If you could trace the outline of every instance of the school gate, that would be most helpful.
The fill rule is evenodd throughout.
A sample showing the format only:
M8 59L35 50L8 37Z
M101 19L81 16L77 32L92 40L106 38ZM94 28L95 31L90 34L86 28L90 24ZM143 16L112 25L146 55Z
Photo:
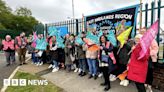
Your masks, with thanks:
M150 6L147 4L141 6L143 7L142 14L142 27L145 26L147 28L152 25L155 20L159 19L159 29L158 27L159 31L157 37L157 39L156 39L158 43L160 48L159 49L158 57L158 61L155 65L154 72L154 76L153 87L158 89L164 91L164 27L162 29L162 25L164 26L164 24L162 24L161 23L162 20L164 20L164 17L161 17L163 12L164 12L164 5L161 5L161 0L159 0L156 5L154 2L151 2L150 8L147 8ZM76 34L77 35L81 30L86 29L86 26L82 24L84 23L82 22L86 22L85 20L81 18L82 19L73 19L75 20L71 19L66 21L55 22L57 23L45 24L46 33L48 29L48 27L52 26L59 27L67 27L69 33L74 34ZM139 29L139 17L140 11L138 11L138 14L136 22L137 23L136 25L136 29ZM85 26L85 28L83 27ZM152 16L149 16L150 15Z

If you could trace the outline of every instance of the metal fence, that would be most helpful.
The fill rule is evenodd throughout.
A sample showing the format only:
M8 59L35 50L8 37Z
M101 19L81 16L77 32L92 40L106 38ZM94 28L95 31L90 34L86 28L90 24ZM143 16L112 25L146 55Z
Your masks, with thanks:
M164 6L161 6L161 0L160 0L157 2L157 6L155 6L155 2L151 2L151 8L148 8L149 5L148 4L142 5L143 9L142 11L143 17L142 15L143 20L142 22L142 26L145 26L147 28L157 19L159 19L159 32L157 36L157 41L159 45L160 48L159 53L159 60L163 60L164 56L164 37L163 39L164 35L164 32L161 27L160 25L162 24L160 24L161 20L161 12L164 7ZM67 26L68 28L69 33L71 34L75 34L77 35L80 31L80 29L81 31L83 26L82 24L84 21L83 22L81 17L80 19L76 19L72 20L74 19L59 22L48 24L46 24L46 30L47 28L47 27L52 26L60 27L61 26ZM139 22L139 15L138 16L137 23ZM137 28L135 29L140 28L138 27L140 26L136 25ZM160 40L162 39L163 41L161 42ZM159 62L162 63L162 61ZM150 15L151 12L151 17ZM139 10L138 13L139 14Z

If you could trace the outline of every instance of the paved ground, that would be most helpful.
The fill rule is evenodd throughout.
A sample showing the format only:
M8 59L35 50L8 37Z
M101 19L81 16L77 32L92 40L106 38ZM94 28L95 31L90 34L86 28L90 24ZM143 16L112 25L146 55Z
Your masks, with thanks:
M0 53L0 90L3 86L3 79L8 79L11 74L16 68L19 64L17 57L16 58L16 64L11 65L7 67L6 66L7 63L6 62L5 55L2 53ZM30 55L27 55L27 59L29 56ZM16 56L17 56L17 55L16 54Z
M0 53L0 90L2 88L3 84L3 79L5 79L9 78L10 75L13 71L18 65L19 64L16 64L6 67L6 63L7 65L4 54Z
M62 88L67 92L103 92L103 87L100 86L100 83L104 81L102 80L104 79L100 78L96 80L92 79L88 79L88 76L82 77L84 78L80 77L79 77L77 73L72 73L74 72L67 73L66 71L62 70L59 71L55 73L52 73L50 69L47 69L48 65L46 64L42 66L40 66L32 65L31 63L27 64L29 65L21 66L20 70L23 71L28 72L30 73L39 75L44 78L50 81L56 85ZM111 83L111 90L108 92L137 92L135 85L133 83L129 83L131 84L127 86L129 87L124 87L119 85L119 80L112 82ZM161 92L156 90L153 92Z

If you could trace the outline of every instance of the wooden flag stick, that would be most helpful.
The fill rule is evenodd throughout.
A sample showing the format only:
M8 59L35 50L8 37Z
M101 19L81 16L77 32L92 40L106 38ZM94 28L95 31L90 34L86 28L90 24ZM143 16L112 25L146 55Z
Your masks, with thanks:
M120 47L117 52L117 56L118 55L121 49Z
M134 50L131 49L128 53L127 55L131 55L129 54Z

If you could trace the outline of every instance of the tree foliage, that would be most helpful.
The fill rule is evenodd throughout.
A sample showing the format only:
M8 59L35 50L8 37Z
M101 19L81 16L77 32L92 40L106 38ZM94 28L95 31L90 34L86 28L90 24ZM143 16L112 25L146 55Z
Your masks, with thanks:
M21 7L17 9L16 10L13 14L13 12L10 7L7 6L4 1L0 0L0 33L2 33L1 31L7 30L6 32L10 33L14 33L12 34L19 32L19 33L23 31L27 33L27 34L31 34L32 32L33 30L34 32L34 27L39 24L40 24L32 15L32 14L31 10L26 8L27 7ZM12 30L12 32L8 32L10 31Z
M32 14L31 10L30 10L25 7L19 7L19 8L15 10L17 11L15 11L18 16L31 16Z

